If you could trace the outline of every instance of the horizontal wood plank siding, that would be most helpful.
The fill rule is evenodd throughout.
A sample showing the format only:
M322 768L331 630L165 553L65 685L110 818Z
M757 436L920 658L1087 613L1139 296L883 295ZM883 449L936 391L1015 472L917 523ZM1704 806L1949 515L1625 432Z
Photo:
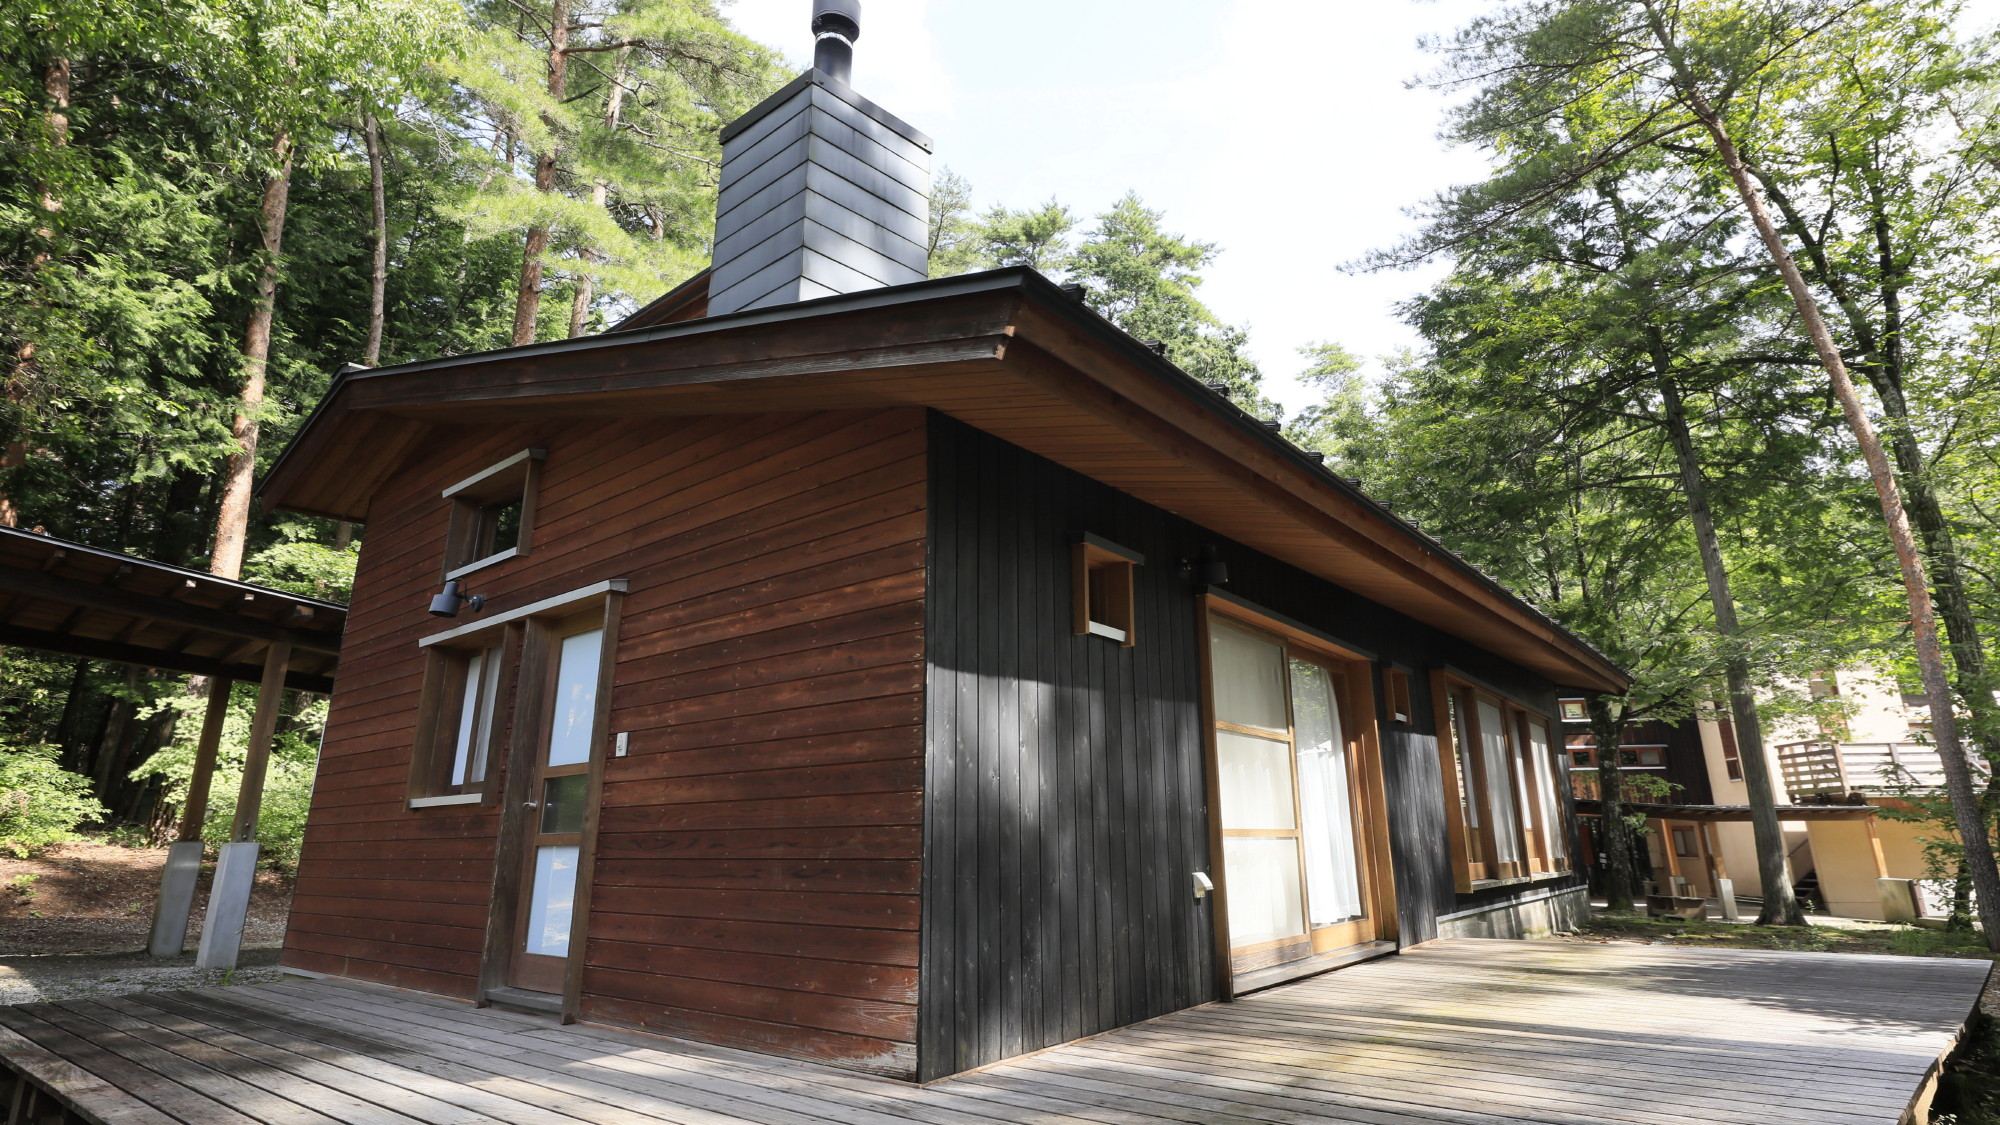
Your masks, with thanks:
M284 962L299 967L472 997L491 890L498 812L478 807L405 808L422 665L417 640L444 627L424 609L440 582L447 509L439 491L520 448L545 448L531 553L468 576L490 615L610 578L627 579L606 741L625 731L630 752L607 761L583 984L583 1017L906 1076L914 1074L920 867L926 430L919 410L561 422L541 426L441 432L373 501L306 840Z

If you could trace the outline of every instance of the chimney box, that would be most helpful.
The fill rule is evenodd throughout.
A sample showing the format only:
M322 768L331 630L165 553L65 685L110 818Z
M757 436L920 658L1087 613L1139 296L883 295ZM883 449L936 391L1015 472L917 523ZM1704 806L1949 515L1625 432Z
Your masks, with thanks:
M844 70L859 19L857 0L821 0L815 5L816 65L721 131L723 155L708 309L714 315L923 280L928 274L928 209L931 139L862 96L831 70Z

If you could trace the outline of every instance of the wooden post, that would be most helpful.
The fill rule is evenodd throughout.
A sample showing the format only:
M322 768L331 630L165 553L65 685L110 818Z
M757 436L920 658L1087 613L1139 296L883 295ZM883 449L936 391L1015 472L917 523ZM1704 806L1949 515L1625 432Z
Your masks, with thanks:
M177 838L183 842L200 840L208 806L211 784L233 683L228 677L214 676L209 679L206 708L197 746L197 754Z
M292 646L288 641L272 642L267 650L231 835L232 842L254 841L272 742L279 715Z

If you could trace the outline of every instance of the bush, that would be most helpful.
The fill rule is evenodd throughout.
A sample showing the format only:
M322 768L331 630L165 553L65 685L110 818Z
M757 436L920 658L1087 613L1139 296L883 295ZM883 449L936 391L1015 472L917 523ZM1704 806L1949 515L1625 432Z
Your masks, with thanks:
M75 839L78 825L106 817L106 809L91 795L91 780L61 768L54 747L36 746L17 748L0 748L0 849L23 858L38 850Z

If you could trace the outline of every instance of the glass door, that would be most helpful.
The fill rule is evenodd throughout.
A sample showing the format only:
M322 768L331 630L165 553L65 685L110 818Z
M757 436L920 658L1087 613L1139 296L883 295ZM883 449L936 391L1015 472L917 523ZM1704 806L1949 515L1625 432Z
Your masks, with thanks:
M1210 668L1223 875L1233 970L1240 972L1285 963L1372 939L1361 780L1352 724L1345 719L1347 686L1344 673L1335 666L1298 651L1279 638L1219 617L1210 617Z
M603 639L601 626L560 633L551 639L553 657L546 685L545 718L528 799L520 810L524 844L523 891L508 979L512 986L544 992L561 992L570 949L578 872L589 793L589 774L596 737L597 695Z

